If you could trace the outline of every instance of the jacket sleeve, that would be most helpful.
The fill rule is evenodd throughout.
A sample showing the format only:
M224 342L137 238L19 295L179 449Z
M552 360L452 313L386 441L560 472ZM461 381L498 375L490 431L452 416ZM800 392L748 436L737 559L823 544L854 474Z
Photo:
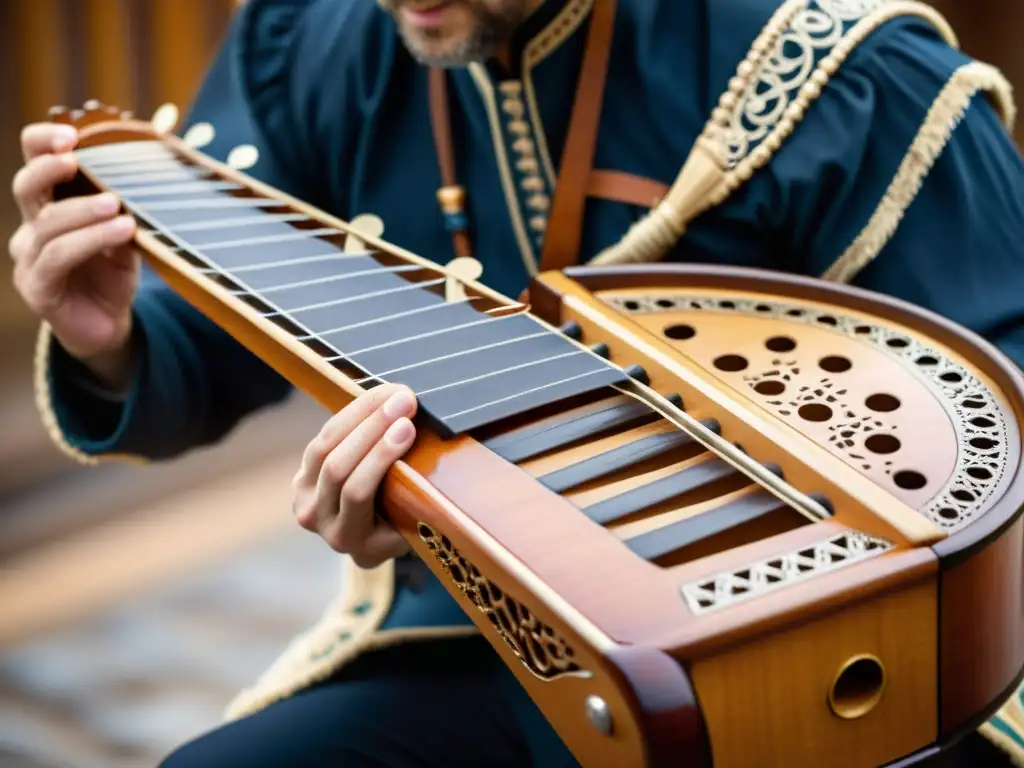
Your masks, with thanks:
M139 366L129 390L121 396L103 392L74 361L61 350L44 325L38 349L36 372L37 400L52 437L64 451L85 463L109 456L155 459L174 457L194 447L215 443L251 412L281 402L292 389L286 381L174 293L153 273L144 267L133 308ZM308 201L316 192L313 170L294 110L293 84L304 75L294 66L297 36L310 0L252 0L240 9L180 131L202 121L214 126L217 138L201 151L221 161L239 144L255 144L260 160L247 174Z
M1019 288L1024 282L1024 161L1005 124L1014 111L1008 85L996 70L974 61L945 42L930 27L918 21L890 21L857 49L824 91L773 163L777 217L772 224L785 235L808 274L858 285L927 308L985 337L1020 366L1024 366L1024 307Z

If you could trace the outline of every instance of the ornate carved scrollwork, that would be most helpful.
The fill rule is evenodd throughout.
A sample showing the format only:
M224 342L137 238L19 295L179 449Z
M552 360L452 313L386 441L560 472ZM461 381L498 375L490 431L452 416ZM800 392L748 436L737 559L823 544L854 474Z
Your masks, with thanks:
M575 659L575 652L565 639L551 627L538 619L528 608L508 595L492 581L484 577L476 566L459 552L448 538L438 533L428 525L420 523L417 528L420 537L446 573L479 610L485 614L496 631L526 667L538 678L549 681L566 676L590 677L590 673L582 669Z

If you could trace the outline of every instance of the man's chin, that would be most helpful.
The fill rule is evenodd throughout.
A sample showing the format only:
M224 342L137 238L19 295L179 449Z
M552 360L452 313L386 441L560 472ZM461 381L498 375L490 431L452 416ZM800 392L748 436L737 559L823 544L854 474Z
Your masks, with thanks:
M399 30L404 44L414 58L421 64L425 66L444 68L459 68L476 61L482 61L492 55L491 46L474 45L474 41L466 39L453 39L449 37L432 37L424 35L421 30L409 30L402 25Z
M418 46L406 45L412 56L422 65L430 67L449 68L458 68L463 67L478 59L474 57L466 56L461 49L436 46Z

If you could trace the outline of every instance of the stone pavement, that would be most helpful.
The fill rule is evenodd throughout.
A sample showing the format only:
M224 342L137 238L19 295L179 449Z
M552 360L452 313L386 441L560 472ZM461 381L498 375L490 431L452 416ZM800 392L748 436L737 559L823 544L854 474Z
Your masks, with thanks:
M296 633L316 620L340 585L339 559L318 538L298 529L285 532L192 574L188 574L65 627L0 651L0 768L130 768L152 766L177 744L215 725L231 695L254 680Z

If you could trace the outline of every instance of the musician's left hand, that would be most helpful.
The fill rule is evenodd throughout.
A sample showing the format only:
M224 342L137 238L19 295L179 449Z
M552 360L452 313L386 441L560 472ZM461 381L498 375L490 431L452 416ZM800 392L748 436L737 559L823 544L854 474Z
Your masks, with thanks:
M392 526L375 514L374 504L378 488L390 467L405 454L414 442L415 428L411 421L417 407L415 396L408 388L386 383L363 394L330 419L306 448L300 468L293 481L295 515L301 527L319 534L335 551L351 555L356 564L363 568L371 568L408 551L408 546Z

